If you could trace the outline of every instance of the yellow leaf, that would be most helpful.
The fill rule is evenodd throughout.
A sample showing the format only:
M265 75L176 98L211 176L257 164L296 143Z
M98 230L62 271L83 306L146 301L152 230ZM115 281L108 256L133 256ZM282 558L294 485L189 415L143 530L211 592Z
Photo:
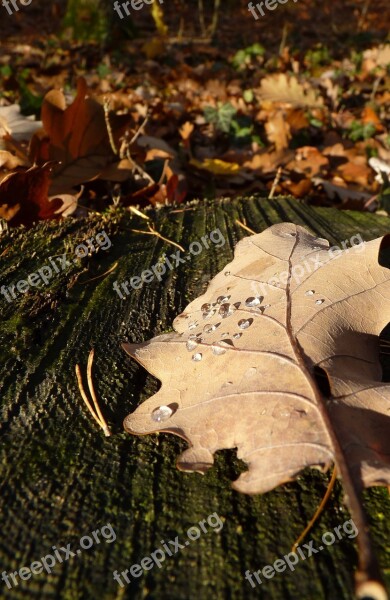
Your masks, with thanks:
M232 163L220 160L221 159L204 159L203 162L195 159L191 159L189 163L199 169L205 170L216 175L230 175L237 174L240 170L240 166L236 163Z
M148 59L153 59L162 54L165 49L165 45L162 39L158 37L153 37L152 39L144 44L142 48L143 52L145 53Z
M154 0L151 11L152 16L156 26L157 31L161 36L165 36L168 32L168 28L164 22L164 18L163 11L161 7L157 2L157 0Z

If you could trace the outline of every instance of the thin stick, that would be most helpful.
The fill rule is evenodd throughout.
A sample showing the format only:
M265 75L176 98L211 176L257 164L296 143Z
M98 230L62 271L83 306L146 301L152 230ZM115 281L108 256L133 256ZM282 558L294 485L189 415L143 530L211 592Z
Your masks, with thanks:
M79 282L78 283L82 285L96 280L101 278L115 270L118 265L118 262L115 262L113 266L108 270L105 272L104 273L92 278L85 281Z
M141 234L150 235L154 235L166 242L177 247L178 248L183 252L185 252L185 249L180 245L175 242L174 242L163 236L158 232L149 224L148 225L150 231L149 232L141 230L133 229L131 229L132 232L141 233Z
M214 8L212 20L211 25L209 28L209 33L210 37L213 37L215 33L218 23L219 12L220 4L220 0L214 0Z
M96 396L93 384L92 377L92 367L94 355L94 349L91 349L88 360L87 367L87 377L88 385L97 414L101 422L101 425L103 429L104 433L107 437L111 435L111 433L103 416L100 409Z
M103 108L104 106L104 113L106 126L109 139L110 145L115 155L119 154L118 153L115 143L109 119L109 113L108 108L109 110L110 100L107 98L105 98Z
M255 231L251 229L243 223L237 219L236 218L235 222L242 227L242 228L255 235L256 233Z
M129 208L130 211L139 216L149 221L150 217L146 215L134 206L130 205Z
M280 179L282 172L282 168L283 167L279 166L276 173L275 177L268 199L272 199L274 195L276 188L280 180Z
M137 139L143 130L147 123L149 118L149 115L147 114L144 119L144 120L134 135L130 141L128 145L131 146Z
M311 529L321 513L334 487L337 475L337 471L336 466L334 466L332 476L330 480L325 494L323 498L314 515L304 530L300 535L295 542L292 547L292 552L296 552L295 551L297 547Z
M96 421L101 428L102 424L97 416L94 411L94 410L91 405L86 394L83 386L81 373L80 368L78 364L76 364L75 369L78 382L79 389L82 397L87 407Z

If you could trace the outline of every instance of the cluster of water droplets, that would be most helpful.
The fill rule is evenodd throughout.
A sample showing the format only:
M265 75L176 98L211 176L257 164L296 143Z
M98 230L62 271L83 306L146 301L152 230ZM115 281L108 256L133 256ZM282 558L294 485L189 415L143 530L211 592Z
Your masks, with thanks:
M310 289L305 292L305 296L314 296L316 292L315 291L315 290ZM324 303L325 301L325 299L323 298L319 298L315 300L315 304L318 305L320 305Z

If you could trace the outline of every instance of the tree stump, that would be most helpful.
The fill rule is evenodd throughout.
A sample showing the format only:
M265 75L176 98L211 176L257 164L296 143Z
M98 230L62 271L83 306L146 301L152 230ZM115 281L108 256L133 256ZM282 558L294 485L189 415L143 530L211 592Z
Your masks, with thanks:
M227 241L223 247L212 246L162 277L119 297L112 285L137 276L177 249L155 236L136 233L133 229L148 231L145 219L117 208L79 220L70 218L60 222L43 222L29 232L21 228L4 232L0 239L0 282L8 287L48 264L50 258L67 253L68 267L53 274L48 284L20 293L10 303L2 294L1 356L1 570L11 573L63 547L80 548L80 539L110 523L117 537L112 543L102 539L75 556L54 565L51 575L44 571L9 587L1 580L1 597L15 600L24 598L170 600L258 599L353 599L353 574L357 561L355 541L345 537L312 557L252 588L244 576L246 570L253 572L287 554L322 500L329 477L309 468L299 479L262 496L251 497L234 492L229 485L245 467L231 451L218 452L215 465L206 475L178 473L174 463L187 444L167 433L136 438L124 433L121 421L141 402L158 390L159 383L121 350L121 341L141 342L170 329L173 320L191 300L204 291L209 280L232 258L235 242L249 234L235 221L244 219L248 226L258 232L277 222L288 221L303 225L336 245L359 232L366 241L387 233L389 219L371 214L310 207L295 200L250 198L199 202L173 209L150 210L151 222L163 236L185 247L218 227ZM157 566L121 587L113 577L113 571L125 571L161 546L161 540L186 539L186 530L216 512L225 524L219 533L211 529ZM364 493L382 570L389 566L390 504L386 488L374 488ZM90 348L95 348L94 381L101 408L114 435L106 439L86 410L77 385L74 366L79 363L84 373ZM338 483L327 506L309 537L318 543L322 535L350 518ZM104 230L113 245L83 258L75 258L75 247ZM384 376L389 380L390 366L387 359Z

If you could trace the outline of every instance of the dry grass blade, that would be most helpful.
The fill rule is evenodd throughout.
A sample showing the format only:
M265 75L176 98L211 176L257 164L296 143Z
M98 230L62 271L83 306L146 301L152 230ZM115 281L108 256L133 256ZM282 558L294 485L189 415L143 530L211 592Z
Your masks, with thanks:
M250 233L255 235L257 233L239 220L237 219L236 218L235 222L242 227L242 228Z
M78 364L76 364L75 369L78 382L79 389L82 397L85 403L91 414L101 428L102 424L98 417L95 413L93 408L90 403L86 394L83 386L81 373L80 368Z
M82 285L96 280L101 278L107 275L115 270L118 265L118 262L115 262L113 266L112 264L112 267L103 273L95 277L94 277L82 282L77 282Z
M89 355L87 367L87 377L88 385L98 417L99 417L100 423L106 437L112 435L103 416L100 409L95 392L93 385L92 376L92 367L94 355L94 349L92 349Z
M304 530L299 536L292 546L292 552L295 552L298 546L306 536L313 526L324 508L329 497L334 487L335 482L337 477L337 470L334 466L332 476L330 480L325 494L321 502L312 518Z
M133 229L130 231L147 235L154 235L166 242L178 248L183 252L185 252L185 250L182 246L163 236L158 232L149 224L148 225L150 231L145 231L141 230Z

